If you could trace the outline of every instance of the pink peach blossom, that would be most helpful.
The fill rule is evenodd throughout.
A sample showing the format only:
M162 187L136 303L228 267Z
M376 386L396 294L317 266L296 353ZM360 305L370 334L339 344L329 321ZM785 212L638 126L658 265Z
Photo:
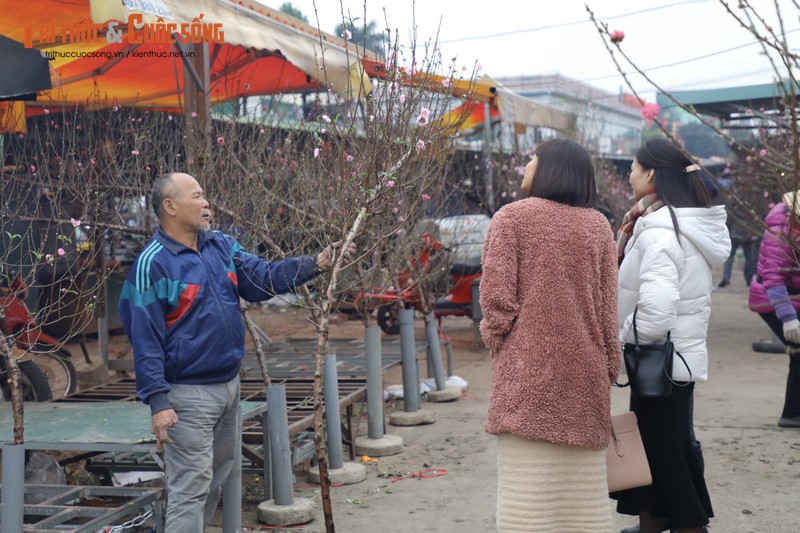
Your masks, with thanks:
M647 103L643 105L641 111L641 115L644 119L649 120L653 120L659 115L660 111L660 106L655 103Z

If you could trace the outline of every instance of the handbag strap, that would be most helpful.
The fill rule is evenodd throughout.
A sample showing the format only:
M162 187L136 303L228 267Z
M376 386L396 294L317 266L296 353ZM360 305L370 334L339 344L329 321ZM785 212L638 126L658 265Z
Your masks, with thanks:
M634 337L634 345L638 352L639 348L639 344L638 333L636 325L636 316L638 312L638 304L634 310L632 322ZM622 388L628 387L633 379L635 379L635 375L631 376L628 376L628 382L623 384L619 383L619 380L615 381L613 385ZM668 342L670 333L668 331L667 338Z
M687 370L689 374L689 381L684 383L677 382L672 379L671 372L671 368L669 373L667 373L667 369L665 367L665 374L666 376L672 384L679 387L683 387L688 386L691 382L693 375L691 370L688 364L682 354L676 350L673 352L680 358Z
M639 349L639 344L638 333L636 323L636 316L638 312L638 304L633 311L632 324L634 336L634 344L637 350ZM628 387L635 376L629 376L628 382L624 384L619 383L619 381L615 381L612 385L622 388ZM668 379L676 386L687 386L688 383L682 385L672 380L671 374L671 368L667 374L667 370L665 367L665 373ZM676 350L673 352L678 355L683 362L689 372L691 382L692 375L691 370L681 354ZM667 331L666 343L670 342L671 332Z
M638 304L635 308L633 315L632 322L634 337L634 345L638 347L639 345L638 333L636 323L636 316L638 312ZM670 342L671 331L667 331L666 342Z
M693 375L689 366L682 354L676 350L673 351L680 359L683 363L689 374L689 381L682 384L673 380L671 375L672 369L668 369L665 367L664 371L667 378L673 385L681 387L688 386L692 379ZM638 304L634 311L632 322L634 335L634 343L637 348L639 347L638 336L636 325L636 317L638 310ZM670 331L667 332L666 343L670 342Z
M614 426L613 421L611 421L610 426L610 430L612 439L611 440L613 444L615 454L619 457L622 457L624 454L620 452L619 447L619 440L616 434Z

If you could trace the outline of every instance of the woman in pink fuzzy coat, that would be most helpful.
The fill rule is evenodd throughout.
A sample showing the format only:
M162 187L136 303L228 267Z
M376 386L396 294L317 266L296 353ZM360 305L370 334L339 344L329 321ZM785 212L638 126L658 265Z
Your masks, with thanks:
M608 500L605 455L610 429L610 388L619 371L620 351L617 336L617 255L612 231L606 218L594 208L597 199L594 172L589 156L580 145L565 139L551 139L539 145L525 170L521 188L530 197L504 206L493 216L484 245L480 302L484 317L481 323L481 335L492 356L492 377L486 431L498 437L498 488L497 521L499 531L608 532L611 528L611 514Z

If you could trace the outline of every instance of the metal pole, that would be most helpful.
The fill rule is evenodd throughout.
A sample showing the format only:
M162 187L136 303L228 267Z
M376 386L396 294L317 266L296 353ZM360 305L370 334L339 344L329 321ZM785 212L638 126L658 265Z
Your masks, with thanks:
M0 509L0 533L18 533L23 531L24 513L24 487L25 449L24 445L4 444L2 448L2 489L0 493L0 501L3 505Z
M237 432L236 447L234 459L234 465L227 479L223 484L223 530L227 532L240 532L242 528L241 520L242 516L241 508L242 496L242 411L240 405L237 408Z
M270 455L273 480L272 485L275 505L290 505L294 503L293 494L291 455L288 426L285 384L278 385L272 385L267 388L267 397L270 440Z
M343 458L341 425L339 407L338 377L337 372L336 354L334 350L326 354L323 379L324 379L324 398L326 425L327 445L329 457L329 468L334 470L343 468Z
M263 481L264 495L266 500L270 500L273 499L272 481L270 439L270 429L268 416L268 412L265 412L261 415L262 419L262 446L263 474Z
M365 329L366 368L367 380L368 431L368 438L377 439L384 437L384 411L383 392L381 331L379 326L373 325Z
M490 110L490 106L487 101L484 105L484 115L483 155L485 183L486 203L489 213L494 213L495 209L495 199L493 187L493 177L491 160L492 148L492 135Z
M404 401L404 408L405 412L415 412L420 409L419 400L419 380L416 356L415 338L414 337L413 315L414 311L411 309L403 309L399 311L399 319L403 381Z
M426 328L426 335L428 343L428 350L430 362L433 368L436 386L437 390L443 390L446 386L439 342L439 337L435 317L433 311L429 315L428 324Z

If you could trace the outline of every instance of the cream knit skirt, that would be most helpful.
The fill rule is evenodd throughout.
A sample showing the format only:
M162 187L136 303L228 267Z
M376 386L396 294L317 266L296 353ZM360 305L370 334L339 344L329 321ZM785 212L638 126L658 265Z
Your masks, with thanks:
M609 533L612 527L611 510L607 487L605 451L527 439L502 433L498 438L498 489L497 518L498 532L599 533Z

